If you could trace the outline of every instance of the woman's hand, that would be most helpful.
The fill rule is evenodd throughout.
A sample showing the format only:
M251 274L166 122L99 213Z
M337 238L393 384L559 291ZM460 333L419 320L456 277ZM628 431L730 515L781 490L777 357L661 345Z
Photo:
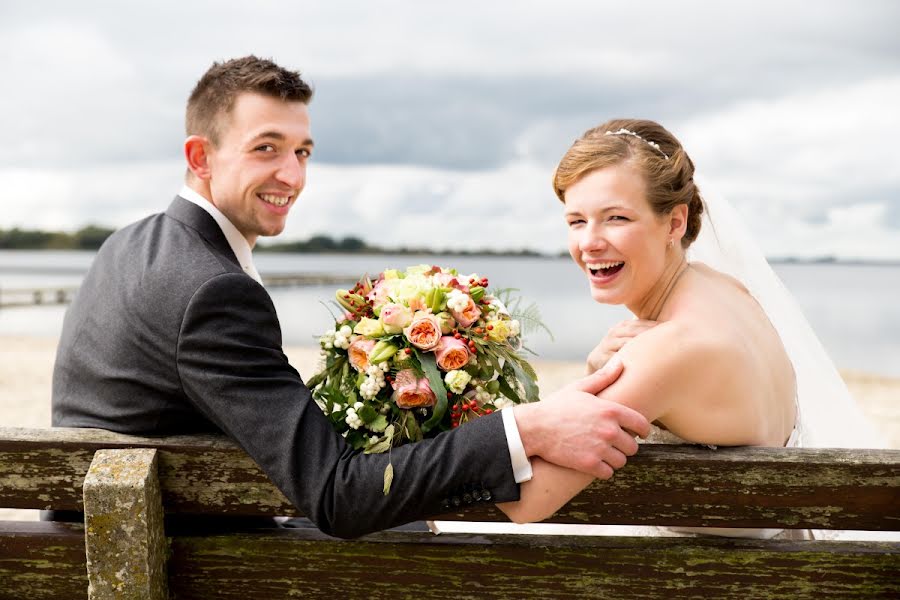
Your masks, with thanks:
M634 319L628 319L610 328L603 340L592 350L587 359L587 375L591 374L604 366L614 354L618 352L628 341L658 324L657 321Z

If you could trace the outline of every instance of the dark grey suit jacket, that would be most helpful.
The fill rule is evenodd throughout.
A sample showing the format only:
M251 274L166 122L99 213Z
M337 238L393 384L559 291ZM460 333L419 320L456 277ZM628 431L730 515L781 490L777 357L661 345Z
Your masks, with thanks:
M496 413L429 440L392 450L391 458L396 475L389 495L382 494L386 455L364 455L348 447L322 414L301 379L282 351L282 336L275 308L265 289L243 272L219 227L207 212L177 196L166 213L155 215L116 232L101 249L66 315L53 376L53 426L94 427L130 434L150 435L222 431L236 441L263 469L290 501L326 533L350 538L446 511L463 498L490 502L516 500L520 492L514 480L501 417Z

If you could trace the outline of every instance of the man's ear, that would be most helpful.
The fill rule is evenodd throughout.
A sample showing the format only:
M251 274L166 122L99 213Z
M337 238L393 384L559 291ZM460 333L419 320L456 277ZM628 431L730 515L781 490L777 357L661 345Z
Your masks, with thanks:
M671 238L679 242L686 232L688 212L688 204L679 204L674 207L670 214L670 229L669 234Z
M191 135L184 141L184 151L187 164L189 171L196 177L201 180L210 180L209 153L210 143L208 138L196 135Z

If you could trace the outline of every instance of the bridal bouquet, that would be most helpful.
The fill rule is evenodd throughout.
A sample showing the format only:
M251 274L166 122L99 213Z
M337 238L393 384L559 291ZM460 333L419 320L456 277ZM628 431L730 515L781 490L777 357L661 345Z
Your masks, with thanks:
M487 279L473 274L463 276L453 269L422 265L402 270L386 270L373 280L365 276L351 290L337 290L336 299L342 314L335 319L335 327L319 339L324 355L324 367L307 382L314 398L334 426L353 447L374 454L461 425L467 421L517 403L538 400L536 373L522 355L522 325L543 327L533 305L514 316L505 304L518 308L520 302L511 303L509 291L490 293ZM391 485L386 473L386 491Z

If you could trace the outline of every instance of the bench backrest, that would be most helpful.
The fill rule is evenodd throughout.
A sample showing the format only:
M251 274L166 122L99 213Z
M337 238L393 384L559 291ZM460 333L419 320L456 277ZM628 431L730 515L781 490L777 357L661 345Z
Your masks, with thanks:
M802 542L700 538L557 537L501 535L442 535L414 532L388 532L350 542L331 539L313 529L172 536L167 543L167 587L179 597L251 597L281 597L298 590L311 597L333 597L338 589L363 597L449 596L494 597L672 597L674 589L700 597L764 597L778 589L780 597L900 597L900 547L894 542ZM611 481L594 483L550 520L567 523L842 529L900 531L900 451L758 448L703 449L694 446L645 446ZM90 495L84 482L98 449L147 448L144 481L156 480L164 512L212 515L296 515L295 511L249 457L230 441L215 437L136 438L97 430L0 428L0 507L83 510ZM0 598L4 583L32 598L70 597L87 580L84 544L98 528L52 523L0 524ZM506 521L505 517L491 506L440 516L444 520ZM96 463L91 477L117 479L121 466ZM51 570L36 569L34 564L55 564ZM154 523L142 523L151 538ZM145 502L149 483L137 503Z

